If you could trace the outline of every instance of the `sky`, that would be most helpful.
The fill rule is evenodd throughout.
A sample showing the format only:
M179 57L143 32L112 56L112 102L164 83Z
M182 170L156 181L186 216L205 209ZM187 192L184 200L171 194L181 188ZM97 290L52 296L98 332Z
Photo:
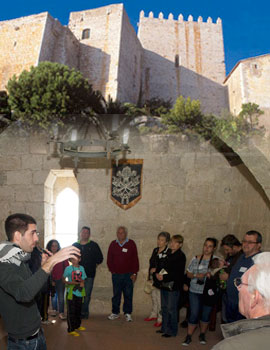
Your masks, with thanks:
M11 1L2 1L0 9L0 21L11 19L47 11L64 25L68 24L69 12L80 11L95 8L115 3L123 3L131 23L137 32L137 26L140 11L144 10L146 16L153 10L154 17L158 17L159 12L163 12L165 19L171 12L176 19L181 12L186 20L191 13L195 21L201 15L205 22L210 16L215 23L218 17L222 18L224 40L225 60L227 75L239 60L263 54L270 53L270 0L264 0L188 0L184 1L170 0L145 0L107 1L63 0L48 0L44 1L30 0L13 0Z

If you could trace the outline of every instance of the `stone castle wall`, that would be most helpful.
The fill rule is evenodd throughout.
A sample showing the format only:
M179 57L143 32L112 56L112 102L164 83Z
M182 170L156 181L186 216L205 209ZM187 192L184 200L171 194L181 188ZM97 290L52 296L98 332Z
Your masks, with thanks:
M118 90L117 95L119 100L121 101L137 103L140 97L141 89L141 77L143 54L143 50L141 45L125 11L123 9L122 29L121 34L120 51L119 60L118 83Z
M39 61L40 47L41 47L43 35L46 24L48 13L41 13L39 14L6 21L0 22L0 90L4 90L9 80L14 74L19 75L24 70L29 70L31 66L36 66Z
M225 71L223 39L221 20L218 18L217 23L213 23L210 17L205 24L200 16L198 21L194 22L192 16L189 16L188 21L184 21L181 14L176 21L170 13L168 20L164 18L162 12L156 19L151 11L149 17L145 17L142 10L140 17L138 37L144 49L144 63L143 67L144 91L146 99L159 96L174 101L180 95L186 97L190 96L194 99L200 99L202 103L202 109L206 112L218 113L223 108L227 107L227 99L226 90L222 85L225 78Z
M72 68L79 70L79 43L74 35L67 27L62 25L57 19L55 19L48 14L46 24L44 31L40 53L39 61L45 61L58 62L67 65Z
M110 95L113 99L117 99L118 70L123 11L123 4L102 7L97 9L71 13L68 26L80 43L80 70L93 86L94 89L101 91L101 92L106 99ZM84 29L90 29L90 37L87 39L82 39L82 34Z
M101 247L105 260L98 268L92 301L92 310L101 313L110 313L112 292L111 277L106 266L106 257L109 244L115 237L117 225L128 226L130 238L135 240L138 248L140 263L140 272L135 287L134 300L135 312L147 314L151 305L150 297L144 295L143 288L148 268L148 261L152 251L156 244L156 235L164 229L172 234L182 234L185 240L183 249L189 261L193 254L199 254L204 240L207 236L214 236L220 239L226 234L234 233L241 239L246 230L255 229L263 233L264 249L270 249L270 225L269 202L260 187L244 165L232 168L222 155L218 153L208 144L196 144L182 140L180 136L166 135L142 135L132 132L129 143L132 151L128 158L139 158L144 160L143 175L142 198L135 206L124 212L110 200L110 190L111 178L110 169L96 166L94 162L89 169L80 169L77 177L80 204L79 211L79 226L90 225L92 229L92 237ZM52 158L47 136L38 134L23 134L15 129L13 134L7 131L0 135L0 206L1 239L5 239L4 228L4 220L11 213L24 212L34 216L38 223L38 229L44 236L44 225L46 217L44 190L46 181L52 169L60 170L59 158Z

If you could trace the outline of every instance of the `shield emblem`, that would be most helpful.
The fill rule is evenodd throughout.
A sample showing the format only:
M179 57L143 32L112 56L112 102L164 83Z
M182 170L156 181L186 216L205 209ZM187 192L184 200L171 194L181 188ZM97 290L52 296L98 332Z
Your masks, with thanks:
M111 198L116 205L125 210L129 209L137 203L141 199L142 193L142 177L143 159L126 159L124 160L119 160L118 164L114 161L112 165L111 188Z

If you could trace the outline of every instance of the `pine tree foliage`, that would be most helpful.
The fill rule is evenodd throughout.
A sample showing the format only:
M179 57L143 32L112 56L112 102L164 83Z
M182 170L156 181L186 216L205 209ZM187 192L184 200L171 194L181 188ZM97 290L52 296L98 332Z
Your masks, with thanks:
M82 111L89 109L98 111L102 109L101 103L102 97L100 93L93 91L92 87L80 72L58 63L46 62L42 62L36 67L31 67L30 71L24 70L18 78L14 76L8 83L7 87L9 97L8 101L13 113L12 115L15 120L19 119L23 122L29 125L37 125L43 128L47 128L52 122L57 123L61 123L74 116L81 115Z

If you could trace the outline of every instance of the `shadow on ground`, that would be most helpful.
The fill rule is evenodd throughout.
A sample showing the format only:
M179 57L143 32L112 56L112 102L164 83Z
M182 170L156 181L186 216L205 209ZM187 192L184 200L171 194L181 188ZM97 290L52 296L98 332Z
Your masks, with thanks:
M109 321L106 315L95 314L90 316L89 320L83 320L82 325L86 327L86 331L81 332L80 337L74 337L67 334L67 328L66 321L61 321L58 317L49 319L56 319L55 323L44 327L48 350L57 350L61 349L70 350L137 350L163 350L167 349L174 350L184 348L181 344L186 334L186 329L180 328L177 337L171 338L162 338L160 334L156 334L156 329L151 322L147 322L143 321L143 316L133 316L134 322L126 322L123 315L118 319L113 321ZM207 333L207 345L200 345L198 339L198 330L193 336L193 340L188 349L193 350L201 349L210 350L222 337L219 324L216 331ZM6 335L3 329L1 321L0 328L0 349L6 349Z

